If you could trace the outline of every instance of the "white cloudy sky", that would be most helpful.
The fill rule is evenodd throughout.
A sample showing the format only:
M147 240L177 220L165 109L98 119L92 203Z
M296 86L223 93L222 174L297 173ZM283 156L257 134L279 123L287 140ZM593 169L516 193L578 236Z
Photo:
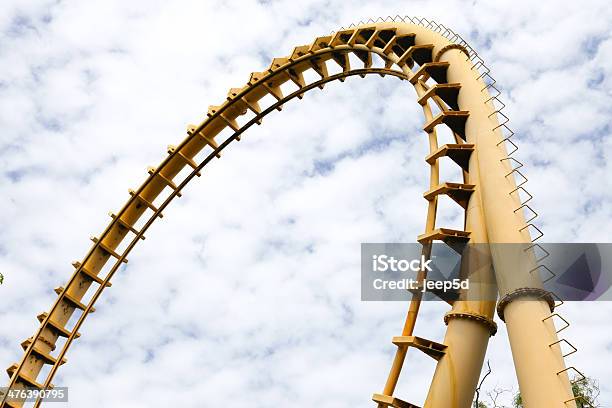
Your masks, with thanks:
M220 104L229 88L242 86L251 72L265 69L273 56L283 56L296 46L363 18L400 14L427 16L454 28L473 44L488 62L502 88L527 170L547 242L611 241L612 235L612 135L612 9L606 1L409 1L174 1L45 1L3 0L0 9L0 265L6 283L0 288L0 366L7 367L21 357L19 343L36 330L36 314L49 308L54 298L52 288L64 283L71 273L70 262L82 257L108 220L106 212L120 209L130 187L137 187L146 175L146 166L156 164L164 157L166 145L183 140L186 124L200 122L210 104ZM399 303L368 303L359 301L359 242L371 241L413 242L423 228L425 201L419 198L428 185L422 119L412 88L394 79L373 77L332 84L267 117L263 126L249 132L183 194L135 251L82 329L55 384L70 386L70 407L231 406L370 407L370 395L383 387L394 349L389 339L401 331L406 305ZM602 403L612 403L612 335L609 328L610 303L566 304L564 312L573 324L565 335L581 349L569 362L602 382ZM396 395L415 403L422 403L435 362L411 352ZM517 389L503 322L492 340L488 356L495 370L487 385ZM424 306L416 334L442 340L444 306L433 302ZM441 221L456 222L457 211Z

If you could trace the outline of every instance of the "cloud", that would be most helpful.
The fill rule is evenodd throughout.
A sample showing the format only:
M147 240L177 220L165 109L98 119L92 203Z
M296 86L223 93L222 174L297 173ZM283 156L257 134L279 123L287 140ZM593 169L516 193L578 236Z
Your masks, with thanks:
M267 68L271 57L288 55L292 48L362 18L400 14L425 15L450 26L470 40L491 67L503 91L518 142L547 241L609 241L612 228L610 107L612 100L610 24L612 13L604 2L541 2L536 9L530 2L412 2L410 9L398 9L397 2L259 1L221 2L7 2L0 18L0 206L0 269L5 275L0 308L0 360L6 367L20 357L19 343L36 330L35 314L48 309L55 296L51 288L64 283L71 272L70 263L89 249L88 237L101 231L108 221L107 210L117 210L146 175L146 168L164 158L166 145L182 141L187 123L199 123L209 106L222 103L229 88L243 85L251 72ZM382 389L394 351L390 339L401 331L406 308L405 304L359 302L359 242L385 241L412 242L424 229L425 201L418 198L428 187L422 118L410 87L392 78L369 77L331 84L272 114L210 166L150 230L84 326L55 382L70 387L70 406L228 405L232 407L286 405L331 407L368 406L371 394ZM606 364L612 352L607 326L609 305L591 303L563 306L572 324L566 336L581 349L569 363L603 381L612 374ZM423 356L410 352L398 389L398 396L417 404L423 401L435 364ZM487 352L495 370L490 382L517 389L504 324ZM430 302L424 306L417 329L419 336L442 340L444 306ZM460 222L458 211L439 219L447 225ZM602 382L602 401L612 401L612 389Z

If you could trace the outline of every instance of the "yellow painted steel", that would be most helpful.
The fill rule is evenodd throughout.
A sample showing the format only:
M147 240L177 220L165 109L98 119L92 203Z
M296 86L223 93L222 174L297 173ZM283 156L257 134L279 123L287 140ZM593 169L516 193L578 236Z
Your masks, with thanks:
M541 288L541 283L536 275L529 272L535 265L535 259L522 251L526 246L513 246L519 250L515 254L509 253L510 246L506 245L502 252L499 244L506 243L511 244L530 243L531 239L523 213L515 210L521 206L518 194L510 194L517 189L514 177L506 175L512 172L505 145L500 143L504 137L499 127L496 119L491 115L495 109L492 103L483 103L490 97L481 90L486 84L482 81L467 80L477 75L464 63L465 58L455 51L448 51L443 58L450 63L449 82L462 82L462 89L459 95L459 106L470 111L470 119L465 126L469 142L475 144L474 159L478 161L477 171L480 176L481 203L487 232L491 245L491 253L501 299L517 288ZM524 407L528 408L545 407L564 407L576 405L572 402L566 406L565 402L573 397L567 374L557 375L565 366L559 349L547 346L558 340L552 323L543 323L543 319L550 315L551 311L546 300L537 300L530 297L529 301L520 298L509 303L504 312ZM528 265L520 267L523 262Z
M444 317L447 329L443 344L413 335L422 299L420 292L413 297L401 335L392 339L397 349L383 392L372 397L379 407L417 407L393 395L409 348L415 348L437 359L437 366L425 403L428 408L470 408L489 339L496 331L493 315L495 307L495 280L500 285L498 312L506 321L523 402L526 408L575 407L565 365L559 349L553 321L550 317L554 306L535 275L528 273L535 264L533 253L520 251L513 255L498 249L496 243L530 243L531 239L522 211L517 211L521 204L494 104L478 62L474 64L474 52L447 28L425 20L412 20L408 23L396 21L378 21L351 27L317 39L311 44L297 47L286 57L274 59L266 71L252 73L246 86L231 89L222 105L210 107L206 118L198 125L189 125L186 139L176 146L169 146L168 155L159 166L148 168L149 176L139 188L130 192L130 197L99 237L92 238L93 245L82 261L74 262L75 271L66 284L57 289L58 298L49 311L39 315L40 329L22 344L25 352L20 362L9 367L10 388L49 387L81 325L121 264L151 225L175 197L180 197L182 189L231 143L270 112L281 109L284 103L328 82L356 75L376 74L407 80L416 88L418 101L423 107L430 151L426 161L430 166L430 189L424 196L429 201L424 233L418 239L423 245L423 255L430 257L432 241L441 240L457 249L468 243L493 244L490 251L463 250L461 271L464 275L477 273L478 283L463 293ZM459 232L435 224L440 194L460 196L458 202L465 210L465 228ZM446 184L440 180L439 161L450 158L463 168L463 183ZM453 132L456 143L439 146L435 127L447 125ZM3 397L0 407L22 407L23 401L8 401ZM312 69L321 79L307 83L303 73ZM286 83L293 83L298 90L284 96L281 86ZM277 102L263 108L258 101L270 94ZM337 74L329 75L327 64L338 64L342 70ZM384 67L373 67L374 53L384 60ZM223 141L219 135L223 129L230 129L233 134ZM351 66L350 53L357 57L363 66ZM76 312L76 324L70 330L65 326ZM64 345L56 351L58 337L66 337ZM251 117L240 126L236 119L244 115ZM185 167L191 170L187 177L177 178ZM129 243L123 252L116 252L125 239ZM171 194L163 200L158 196L168 188ZM83 303L84 295L94 291L87 305ZM44 366L50 366L48 373L40 378ZM434 116L432 106L441 112Z

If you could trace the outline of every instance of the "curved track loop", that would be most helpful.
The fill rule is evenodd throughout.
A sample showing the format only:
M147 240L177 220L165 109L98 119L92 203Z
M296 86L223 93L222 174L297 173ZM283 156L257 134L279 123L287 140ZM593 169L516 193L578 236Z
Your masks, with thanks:
M425 232L418 239L424 246L424 255L429 256L432 240L441 240L451 244L469 241L469 231L459 231L435 227L439 195L447 195L465 207L462 197L469 196L470 190L466 161L474 147L465 143L463 131L469 112L459 111L457 98L462 84L446 82L448 63L439 61L441 55L450 50L460 50L470 61L480 57L462 40L458 43L453 42L459 37L447 29L442 33L442 26L421 20L416 23L430 28L448 40L446 46L436 50L432 44L416 42L414 33L398 34L392 19L384 24L362 24L316 39L312 44L296 47L288 57L274 59L267 71L252 73L247 84L241 88L232 88L222 106L210 106L206 119L197 126L188 126L188 136L177 146L168 146L168 156L155 168L149 168L149 176L137 190L129 192L131 196L118 214L111 214L111 221L99 237L92 238L93 245L82 261L73 263L75 270L65 286L56 289L58 296L49 312L39 315L40 327L33 336L22 343L25 352L20 362L9 367L10 387L17 388L32 387L40 389L52 387L51 381L65 358L66 353L87 316L94 311L94 305L120 266L127 261L127 256L155 220L162 217L162 212L174 198L181 196L181 190L232 142L238 140L245 131L275 109L281 110L284 103L329 82L356 75L363 77L370 74L395 77L408 81L414 86L426 120L425 131L428 135L430 153L426 160L431 167L429 191L425 194L428 204ZM408 347L398 349L382 398L392 398L387 402L379 400L379 406L396 405L392 396ZM462 168L464 183L440 183L438 158L448 156ZM411 336L421 299L414 295L402 336ZM446 124L453 132L455 143L439 146L435 126ZM22 407L22 401L7 401L5 396L0 403L0 407ZM309 70L321 78L307 83L303 74ZM259 102L268 95L276 101L263 109ZM329 75L328 64L337 64L342 72ZM373 55L379 56L385 66L373 67ZM486 321L494 334L495 325L488 317L475 316ZM291 83L296 90L284 96L283 91ZM56 344L61 336L66 340L55 354ZM360 67L351 67L351 58L360 62ZM494 96L486 101L495 109ZM240 125L237 119L244 117L251 116ZM223 140L222 132L227 130L231 133ZM186 176L182 176L184 168L190 170ZM440 112L435 117L431 106ZM42 401L38 399L33 406L38 407ZM39 379L44 368L49 370Z
M289 57L274 59L268 71L252 73L247 86L229 91L227 99L221 106L209 108L208 117L198 126L189 126L187 136L177 147L169 146L168 155L157 168L149 168L149 176L136 191L129 190L131 197L117 214L111 214L111 221L99 237L92 237L93 245L82 261L73 263L75 270L65 286L56 289L58 296L49 312L38 315L40 326L34 335L22 343L25 352L21 361L7 369L11 378L9 387L52 388L51 382L60 365L66 362L65 355L73 340L81 335L77 332L88 315L95 311L94 305L106 287L112 286L110 280L122 264L127 262L127 256L155 220L162 217L162 212L174 198L181 196L181 191L190 180L201 175L201 170L233 141L240 140L241 134L266 115L296 97L301 98L305 92L334 80L343 80L348 76L374 74L397 77L403 80L412 80L416 75L410 70L415 61L424 64L433 62L432 47L415 46L414 34L397 36L393 28L382 30L366 27L341 32L331 36L317 38L313 44L296 47ZM258 103L266 94L274 97L277 101L263 110ZM302 73L311 69L319 75L320 79L307 84ZM285 96L280 87L288 81L295 85L297 90ZM340 66L342 72L332 75L328 73L327 64L333 61ZM235 118L252 111L253 117L244 124L239 126ZM353 54L363 63L363 67L351 68L349 54ZM232 129L232 134L221 142L214 138L226 128ZM372 54L380 56L385 63L384 67L373 67ZM187 166L192 170L183 180L175 181L175 177ZM193 160L204 148L210 151L199 164ZM7 401L3 399L0 407L22 406L22 402ZM170 189L169 195L157 206L156 200L165 189ZM85 304L83 300L93 283L97 285L91 297ZM51 367L44 379L37 379L44 365ZM54 353L59 336L66 339L58 353ZM115 251L129 235L128 244L122 252ZM112 259L112 265L103 276L99 274ZM147 219L138 230L134 225L143 217ZM72 318L75 313L79 313L74 323ZM34 406L41 405L39 399Z

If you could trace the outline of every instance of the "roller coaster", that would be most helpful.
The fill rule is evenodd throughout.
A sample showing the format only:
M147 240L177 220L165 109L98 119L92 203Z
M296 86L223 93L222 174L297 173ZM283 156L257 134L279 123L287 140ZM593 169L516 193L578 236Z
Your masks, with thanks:
M347 77L373 75L395 78L413 86L425 118L425 126L430 152L424 160L430 169L430 188L424 195L428 205L424 232L417 239L425 257L430 258L433 241L441 241L462 254L462 269L491 263L492 267L467 272L479 274L479 282L497 282L498 293L489 293L490 285L473 285L455 301L448 301L450 309L442 318L447 327L442 344L413 334L423 298L418 292L412 297L401 334L391 339L396 351L387 379L381 391L372 395L376 407L419 408L396 396L396 387L409 349L416 349L435 359L437 364L424 405L428 408L471 408L489 339L497 330L494 313L506 324L523 404L528 408L576 407L583 397L573 395L570 373L575 367L566 367L562 345L571 343L559 337L554 321L566 322L556 310L562 303L544 289L538 273L537 240L542 234L533 221L537 215L528 203L532 197L525 188L526 177L521 171L522 164L513 155L517 149L495 82L483 60L460 36L445 26L426 19L395 16L366 21L315 39L311 44L295 47L288 56L273 59L267 70L252 73L245 86L229 89L226 100L217 106L211 106L201 124L188 126L186 138L176 146L168 146L167 155L158 166L149 168L147 177L139 188L129 191L129 197L121 210L110 214L110 222L99 236L91 238L92 246L82 260L73 263L74 271L66 284L55 289L57 297L50 310L38 315L39 329L21 344L24 351L21 360L7 369L11 389L49 389L60 366L66 363L66 354L87 317L96 310L94 306L136 244L145 239L145 233L191 180L204 174L205 167L255 124L261 124L264 117L295 98L301 99L306 92L336 80L343 82ZM442 195L454 200L464 211L464 229L458 230L436 225L438 202ZM468 243L489 244L505 243L524 244L527 250L513 257L502 251L461 251ZM458 168L463 180L459 182L440 181L440 164L443 160ZM44 402L40 398L30 403L3 395L0 408L38 407ZM439 145L437 130L442 125L451 130L455 142ZM261 101L268 95L274 99L266 106ZM419 271L418 280L426 279L426 273ZM335 64L337 73L330 73L331 64Z

